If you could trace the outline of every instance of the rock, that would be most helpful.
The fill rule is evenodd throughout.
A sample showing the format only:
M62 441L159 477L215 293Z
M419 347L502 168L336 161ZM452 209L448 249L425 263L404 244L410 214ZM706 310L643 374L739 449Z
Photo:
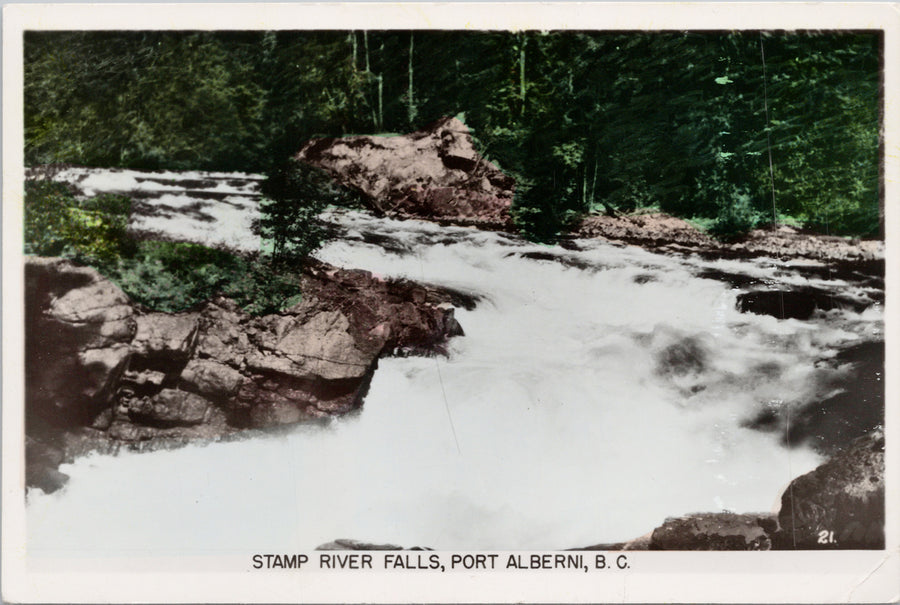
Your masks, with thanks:
M841 351L828 362L845 376L841 379L830 384L832 389L838 388L839 392L823 399L815 399L796 410L791 410L791 418L780 418L786 445L809 444L823 454L830 456L848 448L854 440L884 425L885 419L885 341L874 341L856 344Z
M210 359L191 359L181 373L179 387L184 390L199 394L214 399L227 399L237 393L244 379L240 372L226 365Z
M150 370L138 371L130 371L125 372L120 386L128 386L137 391L144 392L144 391L155 392L161 388L166 379L166 374L162 372Z
M228 299L218 298L192 313L171 314L151 312L136 316L125 295L93 270L77 267L66 261L36 259L26 272L28 311L26 319L28 404L27 433L36 445L54 443L66 457L94 450L114 451L121 446L151 450L159 444L179 445L195 439L215 439L241 429L274 427L343 414L362 406L380 356L401 347L424 353L439 351L447 339L462 332L449 301L473 298L407 282L381 280L364 271L340 270L313 262L314 268L302 274L304 298L290 310L262 317L250 317ZM57 490L65 478L55 469L61 462L33 444L25 462L30 485Z
M119 380L126 368L131 356L131 349L126 345L116 345L108 348L89 349L78 354L79 364L83 372L81 378L85 383L80 392L98 402L110 401L118 385Z
M831 292L810 287L798 287L791 290L784 291L776 290L759 290L742 293L738 295L736 303L738 310L742 312L748 312L760 315L768 315L781 319L791 318L805 320L810 318L818 310L826 311L834 309L850 309L856 312L861 312L871 305L873 301L854 299Z
M284 399L260 403L254 406L250 412L251 426L258 428L262 428L297 423L307 417L296 404Z
M311 140L296 154L295 159L325 170L341 183L363 193L372 209L401 215L465 223L504 226L510 224L509 209L513 197L514 181L481 156L475 148L467 127L457 118L443 118L420 131L408 135L387 137L361 136Z
M600 238L648 247L652 248L672 244L707 247L715 246L714 240L697 229L687 221L663 214L657 213L632 216L589 216L584 218L574 230L572 236L583 238Z
M328 311L319 313L304 321L294 321L284 331L276 346L277 354L290 360L291 366L286 370L280 369L285 373L298 378L332 380L361 379L365 374L377 355L377 351L365 351L358 349L356 340L348 333L349 322L346 316L339 311ZM248 359L248 365L254 364Z
M64 426L71 423L85 423L111 402L119 380L130 359L129 343L136 330L134 312L125 294L93 269L77 266L65 259L28 257L25 266L25 325L26 413L30 416L39 415L51 425Z
M885 521L884 436L882 430L876 430L856 440L845 450L811 472L794 479L782 496L778 519L781 530L775 535L774 548L782 550L807 549L883 549L885 545L884 525Z
M31 487L36 487L49 494L62 488L68 480L68 476L56 469L64 460L64 453L62 449L44 441L26 435L25 445L26 469L26 486Z
M197 314L174 315L163 313L150 313L137 317L137 332L132 343L132 349L135 355L150 365L159 364L167 368L185 364L191 355L196 342L199 324Z
M202 423L205 419L210 403L205 399L192 393L174 389L164 389L151 398L132 399L127 405L129 415L133 418L139 418L152 425L161 426L189 426Z
M764 527L774 527L774 518L763 515L724 513L704 513L675 518L670 518L652 532L648 550L769 550L773 544Z
M348 539L338 539L331 542L318 546L315 550L321 551L344 550L404 550L403 547L391 544L379 544L369 543Z

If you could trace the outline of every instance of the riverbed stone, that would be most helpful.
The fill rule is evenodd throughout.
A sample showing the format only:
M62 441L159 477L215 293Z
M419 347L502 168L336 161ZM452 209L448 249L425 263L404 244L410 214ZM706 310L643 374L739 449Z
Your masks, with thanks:
M825 549L883 549L885 544L884 526L885 522L884 435L883 430L873 430L868 434L855 440L849 447L812 471L793 480L782 496L778 517L780 530L775 537L775 548L780 550Z

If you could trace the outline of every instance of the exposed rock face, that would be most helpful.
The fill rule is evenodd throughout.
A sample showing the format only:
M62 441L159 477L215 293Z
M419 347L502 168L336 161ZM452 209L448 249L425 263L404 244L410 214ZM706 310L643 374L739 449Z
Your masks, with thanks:
M776 527L774 516L726 513L707 513L667 519L664 524L653 531L648 550L770 550L772 542L766 530L771 531Z
M127 298L118 288L91 268L78 267L63 259L30 258L25 265L26 345L25 367L26 378L27 416L29 422L45 422L52 425L79 422L92 416L111 403L119 381L129 362L131 354L130 343L136 331L135 314Z
M514 181L481 156L475 149L466 126L456 118L443 118L421 131L403 136L361 136L312 140L295 155L296 160L324 169L343 184L362 192L373 210L399 216L487 226L506 226L509 222L509 207L513 198Z
M227 299L215 299L193 313L136 313L121 290L91 269L83 269L63 260L30 258L27 262L27 334L28 484L52 492L66 480L55 468L70 454L72 442L89 441L101 448L106 441L128 443L183 442L195 438L213 439L247 428L264 428L345 413L361 405L381 354L438 354L448 337L463 334L447 301L456 295L404 281L381 281L362 271L337 270L322 264L311 265L302 277L304 300L281 314L252 318Z
M874 431L853 442L850 447L813 471L795 479L784 493L778 518L781 530L774 536L774 548L783 550L804 549L880 549L885 547L884 528L885 517L884 446L884 435L882 431Z

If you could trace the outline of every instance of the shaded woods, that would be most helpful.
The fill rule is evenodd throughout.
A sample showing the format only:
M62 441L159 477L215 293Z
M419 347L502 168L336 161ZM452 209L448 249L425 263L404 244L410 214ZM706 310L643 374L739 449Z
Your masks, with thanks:
M520 229L534 239L550 239L578 217L592 213L615 214L650 208L693 220L724 238L773 221L803 225L827 233L870 236L879 234L880 32L506 32L410 31L149 32L28 32L25 36L26 159L29 164L60 163L157 169L272 170L313 136L414 131L444 116L460 115L471 129L483 154L517 180L513 214Z

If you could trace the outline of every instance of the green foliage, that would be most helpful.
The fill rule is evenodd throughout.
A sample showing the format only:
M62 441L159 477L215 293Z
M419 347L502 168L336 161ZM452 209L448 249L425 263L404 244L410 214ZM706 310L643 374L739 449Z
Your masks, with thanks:
M265 98L264 91L253 81L254 67L243 47L250 40L224 32L25 32L25 120L26 162L31 163L74 162L88 165L178 169L214 167L240 169L261 147L260 121Z
M263 199L260 205L261 217L258 226L260 234L271 242L271 258L274 264L300 263L321 245L326 235L325 229L318 215L329 205L347 205L355 200L354 196L321 170L295 161L288 161L272 171L262 185Z
M299 283L290 275L275 270L262 261L191 243L156 241L143 241L132 256L119 258L115 264L105 267L105 274L122 288L133 300L152 309L167 312L181 311L206 301L217 295L222 295L232 299L248 313L259 314L278 312L296 303L300 297Z
M78 200L62 184L50 181L27 181L25 199L25 253L46 256L63 256L93 267L116 283L135 301L152 309L169 312L184 310L218 295L228 296L251 314L273 313L290 306L299 300L300 290L296 279L259 259L249 258L195 244L154 241L135 242L126 231L131 202L123 196L105 195Z
M773 32L421 31L411 32L390 31L166 32L27 32L25 36L25 149L27 163L66 162L103 166L230 169L274 171L310 137L369 132L407 132L444 116L464 113L483 152L520 180L513 215L528 235L547 240L577 213L628 211L653 206L678 216L708 218L734 225L728 212L736 191L750 198L744 205L761 214L772 210L769 152L774 166L775 210L832 233L872 234L878 233L883 192L879 186L881 34L868 32ZM315 247L314 236L299 249Z
M24 210L25 226L25 253L49 256L67 256L84 262L98 264L108 263L120 255L130 251L132 244L126 230L132 202L126 197L107 194L83 200L75 198L62 184L50 181L26 181Z
M735 191L730 203L724 204L715 220L708 230L714 236L724 241L731 241L739 239L763 223L767 218L752 206L750 196L745 192Z

